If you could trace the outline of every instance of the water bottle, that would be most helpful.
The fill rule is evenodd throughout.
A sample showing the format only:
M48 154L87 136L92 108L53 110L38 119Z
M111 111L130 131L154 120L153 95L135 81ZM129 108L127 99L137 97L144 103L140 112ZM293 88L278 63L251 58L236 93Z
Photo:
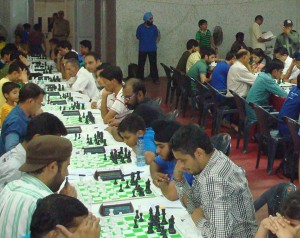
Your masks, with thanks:
M138 137L137 145L136 156L136 165L139 167L145 166L146 162L145 164L144 145L144 138L145 137L142 136Z

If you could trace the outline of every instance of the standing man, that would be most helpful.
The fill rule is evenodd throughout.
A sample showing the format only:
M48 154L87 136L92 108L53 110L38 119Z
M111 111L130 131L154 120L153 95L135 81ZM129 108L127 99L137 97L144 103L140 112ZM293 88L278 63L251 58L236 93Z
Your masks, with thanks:
M59 11L58 14L58 19L55 20L53 24L53 38L56 38L60 40L67 40L70 34L70 26L69 21L64 19L64 11Z
M262 34L263 34L262 30L260 28L261 24L262 24L264 19L263 18L261 15L257 15L255 18L255 21L252 26L250 32L252 44L252 47L253 49L258 48L262 49L264 52L266 49L265 42L271 41L272 39L270 38L266 39L262 38Z
M136 33L136 36L139 41L139 46L138 69L138 77L143 80L144 78L144 68L146 60L148 54L150 66L150 75L153 81L153 82L157 82L159 79L157 65L157 45L156 43L160 35L158 28L153 24L153 16L151 12L146 12L148 13L145 13L143 18L144 22L138 26Z
M203 237L236 237L251 238L255 235L257 228L252 196L249 188L244 169L235 164L224 154L213 147L207 134L197 125L186 125L177 130L170 140L169 145L177 162L173 172L175 185L179 198L182 204L187 210L198 229L200 230ZM183 175L183 171L193 175L195 180L190 186Z
M285 20L284 23L284 25L282 29L282 33L281 34L277 36L274 48L274 50L279 49L277 48L283 47L287 49L290 57L293 57L294 53L299 51L299 33L292 29L293 25L293 22L290 20Z

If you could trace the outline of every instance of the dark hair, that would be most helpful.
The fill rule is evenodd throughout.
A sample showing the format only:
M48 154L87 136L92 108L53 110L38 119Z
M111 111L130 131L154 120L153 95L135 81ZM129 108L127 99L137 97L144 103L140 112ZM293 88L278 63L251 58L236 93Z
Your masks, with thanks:
M105 62L101 64L102 65L97 66L96 71L103 70L112 64L109 64L111 63Z
M89 52L92 48L92 46L91 41L87 40L82 40L81 42L80 40L80 45L81 45L89 49Z
M187 41L186 46L187 50L189 50L193 48L194 47L200 46L199 45L198 41L194 39L191 39Z
M72 46L70 42L66 40L63 40L59 42L57 46L58 47L64 48L62 49L68 48L68 50L71 50L72 48Z
M21 70L20 65L18 61L15 61L9 65L8 74L12 74L14 72L20 72Z
M199 20L198 25L199 27L204 24L208 22L204 19L200 19L202 20Z
M49 44L50 43L57 45L59 44L59 40L56 38L52 38L49 40Z
M296 191L289 194L285 200L281 209L281 214L284 216L294 220L300 220L300 190L296 190Z
M30 141L33 137L33 136L37 134L42 135L59 135L63 136L67 135L67 131L64 125L60 119L54 115L50 113L44 112L32 118L29 122L27 128L27 132L25 138L26 141Z
M235 57L235 53L230 51L230 52L227 53L225 59L226 60L228 61L234 58Z
M64 59L67 60L72 59L76 59L78 62L78 54L77 53L73 51L69 51L69 52L65 54Z
M20 55L24 56L25 58L27 57L25 53L24 53L19 50L15 50L11 52L10 57L10 61L18 60L19 62L20 58L19 59ZM24 65L21 61L20 64L23 64Z
M212 55L215 55L216 54L215 50L209 47L201 47L200 50L200 54L202 59L204 59L206 55L207 57L208 55L208 57Z
M123 87L131 86L132 88L133 93L138 93L140 90L145 96L146 92L146 87L143 81L139 79L135 78L131 78L129 79L125 82L125 86Z
M27 83L29 84L25 84L21 89L19 95L19 103L23 103L24 102L28 99L34 99L38 98L41 94L43 95L45 94L44 90L37 85L33 83Z
M236 39L240 38L244 38L244 33L243 32L239 32L237 33L236 34Z
M34 30L36 31L40 31L41 29L41 25L39 24L34 24Z
M82 202L75 198L69 196L57 194L52 194L37 201L37 206L32 216L30 228L31 234L30 238L40 238L42 237L52 230L56 229L56 225L62 225L68 228L75 226L74 219L77 217L84 216L88 215L88 210Z
M185 154L191 155L193 158L195 152L197 148L200 148L204 150L206 154L209 154L213 152L214 147L211 142L209 137L208 136L199 126L194 124L195 125L189 125L183 126L178 130L175 132L170 141L169 144L172 150L177 151L179 151Z
M247 47L247 49L250 53L251 55L253 51L253 48L251 47Z
M146 126L144 121L142 117L134 113L132 113L124 118L121 122L118 127L118 132L119 134L123 132L127 131L130 133L135 133L140 130L146 130Z
M262 15L258 15L255 17L255 21L259 20L263 20L263 16Z
M243 57L243 56L248 54L250 52L247 50L239 50L236 54L236 58L239 59Z
M117 80L119 84L122 84L123 76L122 70L117 66L110 65L105 68L104 69L100 74L100 76L108 80L112 81L113 79Z
M274 54L280 53L278 54L282 55L288 55L289 54L287 49L284 47L281 47L274 49Z
M277 59L273 59L273 60L266 64L264 71L267 73L272 73L273 70L279 70L284 68L284 63L281 61Z
M138 115L144 120L146 127L146 128L151 127L152 127L153 122L160 119L163 119L164 116L159 107L152 104L153 105L146 103L141 103L139 104L138 104L133 113Z
M10 43L6 44L5 46L1 51L1 55L2 59L5 55L10 55L13 51L18 50L16 46L14 44Z
M25 23L24 25L23 23L23 29L26 30L30 30L31 26L29 23Z
M260 62L259 62L260 64L263 60L264 59L266 60L266 64L268 64L271 60L271 58L265 54L265 53L262 49L258 48L255 48L252 52L251 54L253 54L261 58Z
M13 90L16 88L20 88L20 87L17 83L11 82L7 82L3 84L2 89L3 96L5 95L3 94L8 94Z
M85 56L85 57L90 56L91 56L96 60L94 61L100 60L100 56L95 52L88 52Z

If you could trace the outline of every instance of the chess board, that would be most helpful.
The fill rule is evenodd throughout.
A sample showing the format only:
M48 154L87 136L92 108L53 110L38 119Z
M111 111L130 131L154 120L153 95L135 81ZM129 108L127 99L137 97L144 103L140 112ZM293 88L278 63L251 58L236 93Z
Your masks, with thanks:
M153 191L153 187L151 184L150 187L153 193L147 194L146 191L144 196L140 196L136 189L136 185L131 185L130 178L126 177L125 181L117 180L117 184L113 184L116 182L114 180L108 181L98 181L94 180L86 181L79 181L74 184L76 188L78 195L79 199L85 203L101 203L106 202L123 200L132 199L136 199L144 197L155 197L156 195ZM146 187L146 181L142 179L138 180L138 184L144 191ZM123 192L120 192L120 185L122 185ZM129 188L125 188L128 181ZM135 192L135 197L133 197L133 189Z
M98 132L94 133L76 133L67 135L66 138L70 140L72 142L73 148L77 148L79 149L84 147L101 146L107 146L107 139L104 137L103 132L96 131Z
M149 224L149 219L150 215L148 214L143 215L144 221L137 221L138 228L134 228L135 213L124 215L117 215L110 217L101 217L101 233L100 237L103 238L115 237L136 238L145 238L149 237L154 238L161 238L163 237L160 233L155 226L153 227L154 233L150 234L147 233ZM169 234L168 227L170 226L167 224L163 226L166 231L166 236L173 238L179 238L183 237L179 229L176 225L176 219L174 228L175 226L176 234ZM168 213L166 217L168 221ZM160 220L162 220L162 216L160 216Z

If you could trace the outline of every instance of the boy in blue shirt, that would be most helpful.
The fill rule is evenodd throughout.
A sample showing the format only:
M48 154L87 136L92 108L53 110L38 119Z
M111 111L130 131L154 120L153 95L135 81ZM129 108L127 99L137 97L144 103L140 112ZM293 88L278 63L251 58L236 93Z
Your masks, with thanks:
M178 194L173 180L174 176L174 170L176 163L176 161L172 152L169 147L169 142L174 133L182 126L174 121L158 120L153 123L153 129L155 133L154 139L157 147L156 151L158 155L155 159L150 165L150 171L153 182L156 186L160 188L164 196L169 200L173 201L178 199ZM185 178L190 185L192 184L193 176L187 173L184 173Z
M142 117L134 113L132 113L122 120L118 128L118 132L121 138L123 138L123 141L136 152L136 148L138 137L143 136L144 138L144 142L145 158L146 164L150 164L155 158L156 154L156 146L154 142L154 132L152 128L150 127L145 128L147 127Z

